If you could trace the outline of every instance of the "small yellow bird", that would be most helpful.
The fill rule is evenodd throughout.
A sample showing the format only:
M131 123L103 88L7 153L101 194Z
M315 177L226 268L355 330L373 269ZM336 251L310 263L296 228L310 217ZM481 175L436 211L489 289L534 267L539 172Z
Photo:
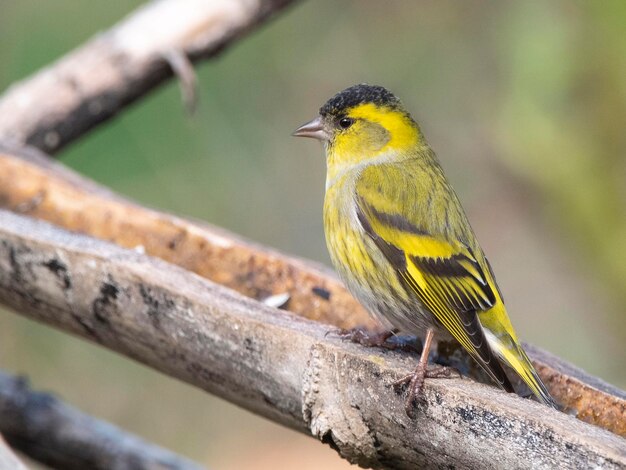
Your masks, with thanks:
M508 316L492 270L478 243L457 196L445 176L436 156L425 140L418 125L396 97L383 87L361 84L350 87L334 96L320 109L318 117L297 129L292 135L315 138L324 143L327 165L324 223L327 244L333 264L349 289L362 304L384 324L412 334L425 335L423 350L417 367L410 380L406 409L409 415L426 377L440 376L436 370L427 370L429 348L435 334L440 339L455 338L503 390L515 392L502 364L506 364L521 377L539 401L556 408L555 403L522 348Z

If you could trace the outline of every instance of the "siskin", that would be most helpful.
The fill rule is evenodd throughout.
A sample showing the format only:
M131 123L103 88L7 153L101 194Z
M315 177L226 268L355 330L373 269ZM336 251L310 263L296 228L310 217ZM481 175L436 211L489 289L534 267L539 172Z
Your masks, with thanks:
M509 366L528 386L539 401L556 408L555 403L522 348L508 316L492 270L473 232L457 196L447 180L436 156L425 140L418 125L396 97L383 87L361 84L350 87L334 96L320 109L318 117L297 129L293 135L314 138L323 142L327 161L327 173L324 209L324 225L328 249L333 263L347 287L360 302L383 323L408 333L424 335L424 346L416 371L402 381L410 381L406 408L409 415L426 377L442 376L436 369L427 370L428 354L433 338L444 339L454 338L484 369L499 386L508 392L515 392L502 364Z

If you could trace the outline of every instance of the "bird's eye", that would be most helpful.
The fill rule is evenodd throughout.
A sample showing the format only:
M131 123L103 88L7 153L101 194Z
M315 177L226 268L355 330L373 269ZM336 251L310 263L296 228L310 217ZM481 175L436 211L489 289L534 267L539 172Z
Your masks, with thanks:
M348 128L354 123L354 119L349 118L347 117L343 117L345 118L341 118L338 122L339 127L343 129L347 129Z

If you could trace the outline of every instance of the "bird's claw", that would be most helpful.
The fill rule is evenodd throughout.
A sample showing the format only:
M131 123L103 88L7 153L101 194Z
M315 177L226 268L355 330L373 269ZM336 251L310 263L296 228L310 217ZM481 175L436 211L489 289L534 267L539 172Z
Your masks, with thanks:
M412 352L419 351L419 347L415 345L415 337L410 337L396 336L398 330L387 330L379 332L373 332L363 328L354 328L352 329L340 329L337 334L341 338L356 343L366 347L378 347L389 350L398 350Z
M408 392L405 404L405 411L410 418L415 418L414 413L416 400L420 398L425 378L445 378L460 377L460 373L456 369L446 366L436 365L430 368L421 367L420 363L413 373L406 375L393 383L392 386L396 389L403 387L408 383Z
M381 347L391 349L395 348L394 344L386 341L396 333L393 331L372 332L362 328L354 328L352 329L343 329L339 331L338 336L343 339L360 344L367 347Z

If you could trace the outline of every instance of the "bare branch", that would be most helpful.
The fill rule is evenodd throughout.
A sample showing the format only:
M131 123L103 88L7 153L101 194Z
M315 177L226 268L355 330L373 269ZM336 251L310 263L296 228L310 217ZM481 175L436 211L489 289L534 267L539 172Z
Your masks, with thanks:
M193 114L196 109L198 100L197 89L197 77L193 65L189 60L185 54L176 49L172 49L164 54L164 57L168 62L173 72L177 77L180 84L182 100L188 113Z
M138 250L129 251L0 210L0 301L27 315L106 346L300 431L310 432L339 451L342 456L364 466L398 468L453 466L463 468L527 467L540 468L618 467L626 465L624 441L615 435L539 405L467 380L429 381L417 420L411 420L403 413L403 399L388 385L413 366L410 358L388 351L377 355L329 336L322 326L244 298L205 279L139 253L145 251L257 299L288 293L288 307L301 316L345 327L371 323L362 309L327 270L254 245L214 228L139 207L35 155L15 157L6 151L0 154L0 207L5 207ZM182 77L184 94L192 104L194 77L188 62L213 55L293 0L158 0L147 5L116 26L28 80L11 88L0 100L0 139L55 151L114 114L176 72ZM585 420L626 435L624 394L540 352L534 352L535 362L554 395ZM439 351L443 358L458 357L458 350Z
M26 470L25 464L23 464L6 444L1 434L0 437L0 470Z
M103 345L292 428L317 436L351 461L368 467L403 468L454 466L458 468L591 468L617 468L626 465L626 442L614 434L515 395L465 379L428 380L416 421L404 414L404 397L389 384L413 368L412 358L393 352L376 353L334 337L321 325L266 306L167 263L90 238L66 232L42 222L0 210L0 301L31 317Z
M112 116L173 74L166 58L186 56L193 61L213 56L264 22L295 0L155 0L140 8L106 33L97 35L87 43L37 74L11 87L0 100L0 140L32 145L50 152L55 152L96 125ZM184 83L183 91L189 95L189 83ZM179 59L176 64L185 63Z
M81 232L130 248L140 247L149 254L173 263L260 301L274 294L290 293L290 298L286 308L308 318L346 328L362 325L375 327L367 313L343 287L331 271L322 266L289 257L276 251L242 239L220 228L144 208L121 197L36 152L4 148L0 145L0 207L46 220L69 230Z
M188 470L201 470L200 466L169 451L149 443L110 424L93 418L66 404L49 394L32 391L25 379L11 376L0 371L0 430L12 446L34 459L54 468L75 469L129 470L133 469Z
M289 294L286 308L303 317L345 328L358 325L375 326L361 306L353 299L328 270L243 240L220 229L143 208L121 198L34 152L11 152L0 149L0 206L46 220L73 231L82 232L130 248L139 247L150 255L161 258L255 299L262 300L273 294ZM576 411L581 419L626 437L626 422L623 418L626 407L625 393L598 380L538 349L529 347L529 352L544 379L559 402ZM480 373L472 360L454 346L440 343L439 358L476 377Z

